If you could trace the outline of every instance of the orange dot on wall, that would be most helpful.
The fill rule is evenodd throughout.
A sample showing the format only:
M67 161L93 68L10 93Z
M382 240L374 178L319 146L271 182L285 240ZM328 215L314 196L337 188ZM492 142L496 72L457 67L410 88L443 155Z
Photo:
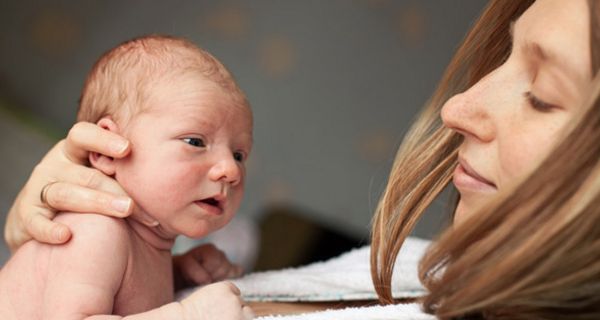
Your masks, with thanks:
M82 34L81 26L76 17L64 11L53 9L41 9L33 18L31 22L30 33L31 41L35 50L39 50L43 54L55 58L65 57L73 53L80 43Z
M250 18L248 12L239 6L233 5L223 5L207 12L206 16L202 17L202 23L201 27L207 29L211 32L217 35L228 38L240 38L247 35L250 25Z
M288 74L294 69L296 62L296 52L291 40L283 36L276 35L268 37L260 44L259 51L259 63L260 65L267 75L275 78L279 78Z

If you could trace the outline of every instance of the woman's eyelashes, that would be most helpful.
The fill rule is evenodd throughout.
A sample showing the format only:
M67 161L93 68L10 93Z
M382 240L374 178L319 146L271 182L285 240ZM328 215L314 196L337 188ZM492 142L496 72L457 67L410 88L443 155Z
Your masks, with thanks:
M181 139L186 143L192 146L197 147L206 147L204 140L200 138L193 138L190 137L186 138Z
M530 91L524 93L524 95L530 105L536 110L542 112L550 112L557 108L557 106L543 101L538 98Z

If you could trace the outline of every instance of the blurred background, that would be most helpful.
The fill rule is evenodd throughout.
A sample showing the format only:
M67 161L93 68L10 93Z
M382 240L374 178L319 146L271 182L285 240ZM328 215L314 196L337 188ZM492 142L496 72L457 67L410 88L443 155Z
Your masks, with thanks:
M0 0L0 151L2 158L0 169L0 213L4 216L35 165L52 145L66 133L73 123L84 78L94 62L103 52L130 38L149 33L171 34L188 38L220 59L232 72L251 102L255 118L255 145L248 167L247 192L240 211L232 224L211 238L247 269L265 269L296 265L326 258L353 247L368 243L371 216L383 187L396 150L406 129L431 93L459 43L485 4L484 0L439 1L433 0L366 0L144 1L139 0L121 1L62 1ZM440 199L417 228L415 235L427 238L435 235L448 218L443 202L447 199ZM194 243L189 239L181 239L174 250L180 252ZM0 264L5 262L9 255L3 241L0 250Z

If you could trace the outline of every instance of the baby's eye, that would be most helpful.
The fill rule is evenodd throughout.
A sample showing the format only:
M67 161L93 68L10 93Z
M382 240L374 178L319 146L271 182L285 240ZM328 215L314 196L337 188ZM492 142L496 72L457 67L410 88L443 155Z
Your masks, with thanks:
M245 158L245 157L244 153L240 152L234 152L233 155L234 159L239 162L243 162Z
M200 138L183 138L182 140L188 144L197 147L204 147L206 146L204 140L203 140Z

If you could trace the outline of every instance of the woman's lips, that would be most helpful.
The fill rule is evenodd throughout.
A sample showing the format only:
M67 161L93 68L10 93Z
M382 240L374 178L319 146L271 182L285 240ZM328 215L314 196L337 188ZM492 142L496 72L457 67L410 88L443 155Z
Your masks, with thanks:
M457 189L462 190L469 190L479 192L484 192L488 193L497 191L497 187L493 183L477 174L474 170L470 168L468 164L464 161L459 160L459 163L454 172L453 178L453 182Z

